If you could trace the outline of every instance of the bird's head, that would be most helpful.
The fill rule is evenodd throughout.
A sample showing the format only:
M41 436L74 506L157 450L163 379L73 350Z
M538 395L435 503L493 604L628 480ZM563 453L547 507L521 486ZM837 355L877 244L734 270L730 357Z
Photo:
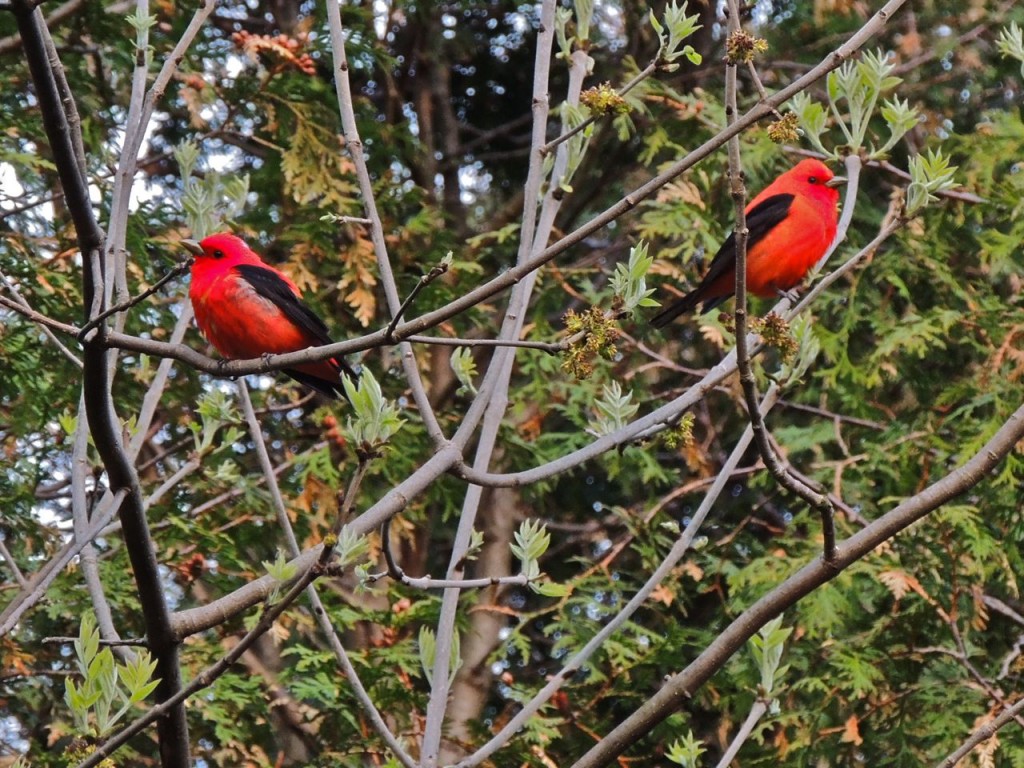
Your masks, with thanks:
M194 267L220 265L226 266L242 263L260 263L260 258L253 253L242 239L230 233L224 232L208 236L201 241L189 240L182 240L181 245L195 257Z
M845 184L847 180L845 177L835 175L824 163L816 159L804 159L786 174L791 177L794 182L801 187L805 194L817 198L827 200L836 204L840 198L838 188Z

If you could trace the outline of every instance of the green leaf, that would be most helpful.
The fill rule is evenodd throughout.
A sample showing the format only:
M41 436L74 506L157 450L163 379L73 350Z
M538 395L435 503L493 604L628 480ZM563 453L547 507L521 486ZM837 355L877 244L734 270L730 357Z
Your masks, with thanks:
M399 410L395 404L385 399L380 386L376 379L368 368L363 368L357 383L347 375L343 375L343 387L352 406L353 414L348 417L345 432L347 437L363 451L374 452L382 448L406 421L398 416Z
M548 597L559 598L564 597L570 594L572 590L568 585L561 584L551 581L541 581L539 582L531 582L530 586L532 590L538 594Z
M632 392L622 392L620 384L617 380L613 380L610 385L602 385L602 397L594 401L594 406L597 412L597 416L590 424L590 431L599 436L608 435L624 427L633 417L639 409L639 404L632 401Z
M477 374L476 364L469 347L457 347L453 352L450 359L450 365L451 369L460 383L459 393L477 394L477 390L472 381Z

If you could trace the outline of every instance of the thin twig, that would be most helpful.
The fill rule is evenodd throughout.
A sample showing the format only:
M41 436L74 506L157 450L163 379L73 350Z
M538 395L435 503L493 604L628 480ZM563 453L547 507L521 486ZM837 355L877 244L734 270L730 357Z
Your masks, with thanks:
M401 318L418 294L422 290L434 280L448 271L449 263L447 260L443 260L421 277L405 300L402 303L385 330L384 339L389 343L393 343L393 333Z
M715 768L729 768L743 744L749 739L754 727L768 711L768 705L764 700L759 698L753 704L746 719L737 732L729 746L717 764Z
M824 408L819 407L782 399L779 402L779 406L783 408L801 411L844 423L879 431L886 429L886 425L876 421L861 418L830 411Z
M736 359L743 392L757 447L766 467L779 485L802 499L818 512L821 518L823 534L823 556L826 562L834 561L836 544L834 521L834 508L827 494L806 484L791 474L772 448L767 428L758 411L759 396L747 345L747 250L748 234L745 211L746 195L741 162L739 135L730 138L727 145L730 174L730 186L735 208L735 315ZM726 118L728 124L735 120L737 105L737 65L727 60L725 84ZM730 35L740 33L738 0L729 0L728 26Z
M191 265L191 260L176 266L149 287L136 296L111 307L92 318L82 326L76 335L80 342L87 342L88 333L109 317L120 312L125 311L138 304L157 292L166 284L188 271Z
M436 337L416 335L406 338L411 343L417 343L444 346L467 347L510 347L539 350L554 355L565 351L568 347L567 340L556 342L540 342L536 341L493 339L476 339L452 337Z
M939 764L936 768L952 768L976 747L994 736L1000 729L1024 713L1024 698L1021 699L1002 712L996 717L978 728L952 753Z
M565 131L554 139L541 147L539 151L542 155L547 156L556 148L590 126L605 114L592 114L573 128ZM618 97L622 97L650 76L657 70L658 62L654 60L615 93Z
M105 593L105 587L99 573L97 552L88 533L90 526L90 518L103 514L98 509L93 512L87 485L92 469L88 456L89 427L84 419L79 419L75 429L71 459L71 503L74 537L85 542L79 557L82 574L97 622L97 627L101 638L114 644L121 638L114 624L112 609ZM136 655L129 649L117 648L116 653L122 661L133 661ZM80 395L77 412L82 413L84 409L84 395Z
M174 361L170 359L161 359L152 378L136 415L134 432L130 437L127 449L130 460L136 461L148 435L162 398ZM176 344L181 342L190 326L193 315L193 308L190 302L184 302L171 334L169 341ZM140 473L144 471L144 465L139 467Z
M351 685L357 700L374 728L389 747L398 760L407 768L415 768L415 763L389 728L368 693L335 631L314 584L310 582L306 590L322 632L334 651L345 678ZM263 475L270 493L278 522L284 534L290 556L294 559L300 555L300 548L294 532L256 414L244 379L240 379L237 387L240 401ZM354 503L365 468L366 462L360 462L359 469L353 478L337 516L335 537Z
M747 63L748 72L761 100L763 101L767 100L769 96L758 73L753 60L749 60ZM776 108L771 111L780 120L782 116Z
M478 589L502 586L529 586L530 581L525 575L471 579L435 579L429 576L419 577L409 577L398 564L391 549L390 534L390 527L394 518L392 518L381 526L381 535L382 549L387 567L385 572L370 575L366 580L372 584L388 576L406 586L421 590L438 589Z
M54 325L60 325L57 329L66 332L72 327L57 323L49 318L34 311L28 301L22 296L13 282L4 274L0 271L0 281L6 289L14 298L15 305L0 295L0 303L39 325L40 329L44 334L66 358L80 369L84 366L81 359L58 339L53 332Z
M968 650L955 620L946 615L944 617L959 651L958 660L986 693L1003 707L1008 707L1005 694L984 677L970 660ZM1024 716L1018 714L1013 717L1019 726L1024 726Z
M26 580L22 572L8 549L2 536L0 536L0 557L2 557L10 569L15 580L21 589L25 589L28 585Z
M105 646L125 646L148 647L148 641L144 638L120 638L122 639L112 640L99 639L99 644ZM51 637L44 637L40 642L44 644L59 643L74 643L79 641L78 637L53 636Z
M486 760L505 744L589 659L649 598L658 585L673 572L679 562L689 551L706 517L724 490L750 444L752 432L748 425L689 522L662 561L628 603L579 650L565 664L490 740L470 756L456 764L455 768L473 768ZM779 391L774 384L766 393L762 409L766 412L772 408Z

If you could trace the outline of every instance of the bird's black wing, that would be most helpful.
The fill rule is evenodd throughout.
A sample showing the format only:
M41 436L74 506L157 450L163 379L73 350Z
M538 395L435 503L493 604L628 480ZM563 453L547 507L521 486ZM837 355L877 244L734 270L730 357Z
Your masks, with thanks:
M233 268L260 296L270 301L284 313L285 317L316 341L316 345L324 345L334 343L323 320L307 306L293 292L290 285L272 270L256 265L238 265ZM284 373L328 396L344 395L340 382L327 382L295 369L284 369ZM339 356L328 361L350 376L354 380L358 379L358 375L346 361Z
M651 319L651 325L658 328L666 325L677 317L693 310L703 302L702 315L727 300L733 293L705 299L704 293L706 288L718 279L734 269L736 257L735 248L735 233L731 232L714 257L706 273L697 288L666 307ZM773 195L763 200L747 212L746 221L748 232L747 247L748 251L770 233L788 214L795 196L789 193Z
M238 265L233 268L251 285L258 295L270 301L282 311L287 319L322 345L332 343L327 327L323 320L304 304L293 292L290 286L274 272L264 267L256 265Z

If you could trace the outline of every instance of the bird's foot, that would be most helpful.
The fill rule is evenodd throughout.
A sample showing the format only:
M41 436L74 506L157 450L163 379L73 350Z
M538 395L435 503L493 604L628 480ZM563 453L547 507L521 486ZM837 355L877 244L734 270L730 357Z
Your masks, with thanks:
M794 289L785 290L781 289L777 289L777 294L782 298L789 300L791 304L795 304L799 300L799 296L798 292Z
M220 358L216 362L217 371L215 375L222 378L227 378L235 381L237 377L227 372L226 369L231 360Z

